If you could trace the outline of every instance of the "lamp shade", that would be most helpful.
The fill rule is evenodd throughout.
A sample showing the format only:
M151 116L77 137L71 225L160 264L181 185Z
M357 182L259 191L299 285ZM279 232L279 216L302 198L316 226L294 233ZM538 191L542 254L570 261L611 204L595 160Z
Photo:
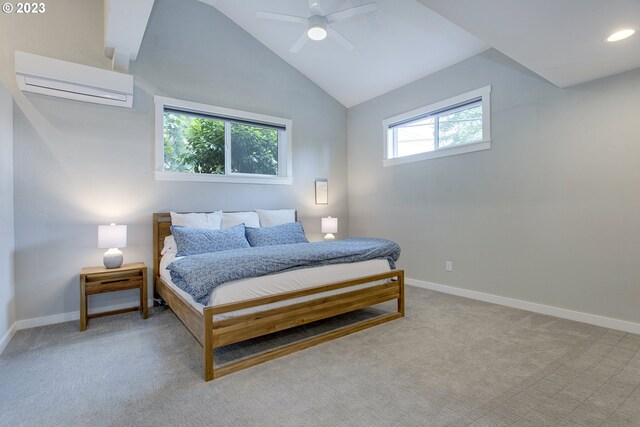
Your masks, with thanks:
M98 248L121 248L126 247L127 237L127 225L117 225L113 223L109 225L99 225L98 230Z
M330 216L326 218L322 218L321 223L321 232L324 233L337 233L338 229L338 219Z

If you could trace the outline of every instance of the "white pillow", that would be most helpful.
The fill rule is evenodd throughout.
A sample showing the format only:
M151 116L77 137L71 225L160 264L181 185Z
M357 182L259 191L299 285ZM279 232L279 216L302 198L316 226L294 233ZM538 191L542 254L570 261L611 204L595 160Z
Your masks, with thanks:
M172 225L194 228L204 228L217 230L221 228L222 216L221 212L205 213L192 213L182 214L174 212L170 212L172 223Z
M172 253L176 254L177 252L177 245L173 236L174 235L170 235L165 237L164 241L164 245L160 255L164 255L168 253Z
M256 228L260 227L260 221L257 212L222 212L222 221L221 228L224 229L240 224L244 223L246 227L252 227Z
M269 227L288 223L295 222L295 209L267 210L256 209L256 213L258 214L260 225L262 227Z

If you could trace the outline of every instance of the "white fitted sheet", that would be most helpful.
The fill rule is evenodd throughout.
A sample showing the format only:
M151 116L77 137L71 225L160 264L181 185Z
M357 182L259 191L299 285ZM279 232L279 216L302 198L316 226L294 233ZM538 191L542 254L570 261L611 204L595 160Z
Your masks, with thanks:
M390 270L388 261L383 259L377 259L362 262L330 265L296 270L270 275L238 280L225 283L215 288L211 295L208 306L213 306L283 293L370 275L383 273ZM383 280L350 287L297 298L236 311L215 316L216 319L228 318L305 301L322 296L329 296L377 285L386 282ZM194 301L193 297L176 286L171 280L170 272L166 267L176 259L175 253L170 252L162 256L160 264L160 275L164 281L193 306L202 313L204 306Z

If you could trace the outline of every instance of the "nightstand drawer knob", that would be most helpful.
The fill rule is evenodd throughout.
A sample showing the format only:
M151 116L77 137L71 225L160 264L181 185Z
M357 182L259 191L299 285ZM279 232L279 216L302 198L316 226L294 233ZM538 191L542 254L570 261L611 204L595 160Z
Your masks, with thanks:
M134 281L140 281L142 277L130 277L126 278L115 278L109 279L86 281L87 286L94 286L106 284L122 283L125 284Z
M112 283L127 282L132 280L130 279L112 279L114 280L109 280L101 281L100 284L108 284Z

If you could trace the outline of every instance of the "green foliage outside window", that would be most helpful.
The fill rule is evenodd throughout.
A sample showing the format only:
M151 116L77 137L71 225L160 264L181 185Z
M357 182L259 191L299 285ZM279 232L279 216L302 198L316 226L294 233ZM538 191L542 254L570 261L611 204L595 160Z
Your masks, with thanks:
M482 106L478 106L438 117L439 131L439 147L444 147L469 143L482 140Z
M246 173L255 174L274 175L278 175L278 130L271 128L258 127L253 125L249 125L231 124L231 164L232 172L237 173Z
M173 172L219 174L225 174L225 121L170 112L164 112L164 170ZM278 130L273 128L233 123L228 123L231 128L231 173L240 173L272 175L278 175Z

